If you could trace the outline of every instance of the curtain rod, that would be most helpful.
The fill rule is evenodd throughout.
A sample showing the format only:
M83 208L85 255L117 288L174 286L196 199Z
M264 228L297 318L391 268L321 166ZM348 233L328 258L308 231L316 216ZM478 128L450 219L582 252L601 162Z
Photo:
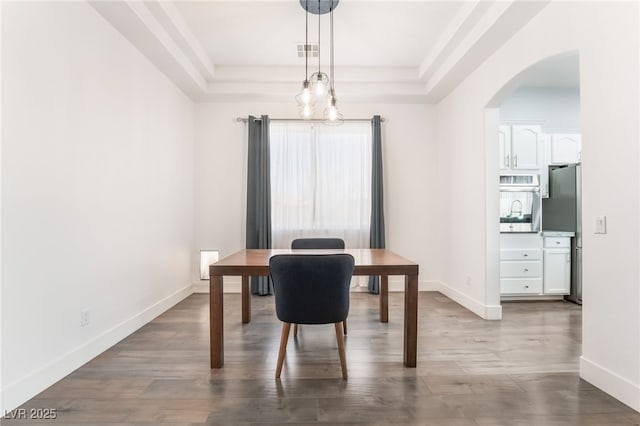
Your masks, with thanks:
M300 119L278 118L273 118L269 121L285 121L308 122L323 122L326 120L320 119ZM370 122L372 119L343 119L343 121L348 122ZM248 118L246 117L237 117L234 121L239 122L248 123ZM382 122L386 121L384 117L381 117L380 121ZM261 120L260 118L256 118L257 122Z

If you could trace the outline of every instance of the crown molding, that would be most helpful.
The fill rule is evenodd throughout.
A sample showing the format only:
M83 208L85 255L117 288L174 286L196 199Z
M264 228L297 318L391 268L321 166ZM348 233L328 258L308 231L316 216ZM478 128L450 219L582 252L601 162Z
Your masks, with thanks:
M294 96L300 89L300 81L294 81L262 82L258 81L210 82L206 92L198 96L195 100L201 102L231 102L235 101L244 102L256 101L273 102L293 102ZM427 96L424 83L418 81L405 83L372 81L368 82L348 82L340 80L337 90L340 102L416 103L427 103Z
M172 3L155 0L142 2L130 0L111 1L89 0L90 5L100 14L188 96L196 102L288 101L299 91L303 66L238 66L214 64ZM464 3L427 57L416 67L340 67L336 69L338 93L342 101L405 103L437 103L455 88L459 83L551 1L543 0L530 2L477 0Z
M149 10L168 33L200 73L207 80L215 79L215 68L205 50L193 34L182 16L173 3L164 1L162 2L146 2L145 4Z
M551 0L526 1L511 0L494 2L487 7L471 27L467 28L466 33L457 46L449 51L446 58L429 77L426 83L426 88L429 102L437 103L445 97L472 72L479 66L546 6Z
M427 56L422 62L419 67L419 78L423 81L428 81L448 57L450 53L458 47L460 43L477 23L482 16L491 5L491 1L476 2L465 2L452 20Z

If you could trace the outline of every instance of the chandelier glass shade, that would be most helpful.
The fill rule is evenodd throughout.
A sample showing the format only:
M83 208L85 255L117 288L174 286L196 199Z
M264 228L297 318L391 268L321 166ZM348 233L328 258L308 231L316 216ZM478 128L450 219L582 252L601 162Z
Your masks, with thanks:
M327 106L324 111L323 115L324 123L331 125L337 125L342 124L344 120L342 115L338 108L334 90L330 89L328 97Z
M326 73L318 71L311 75L311 82L313 94L317 97L325 97L327 94L329 86L329 78Z
M301 92L297 94L295 98L299 105L299 106L303 106L307 105L312 107L315 105L316 99L309 80L304 79Z

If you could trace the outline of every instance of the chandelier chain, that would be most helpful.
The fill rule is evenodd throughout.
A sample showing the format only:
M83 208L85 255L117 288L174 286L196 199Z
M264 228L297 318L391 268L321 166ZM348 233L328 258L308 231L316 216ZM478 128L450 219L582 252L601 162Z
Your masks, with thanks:
M334 39L333 16L333 3L330 9L330 86L333 92L334 86Z
M306 5L305 10L306 10L305 17L305 44L304 48L305 60L305 81L308 81L308 57L309 53L308 32L308 18L309 14L308 9L308 0L305 0Z

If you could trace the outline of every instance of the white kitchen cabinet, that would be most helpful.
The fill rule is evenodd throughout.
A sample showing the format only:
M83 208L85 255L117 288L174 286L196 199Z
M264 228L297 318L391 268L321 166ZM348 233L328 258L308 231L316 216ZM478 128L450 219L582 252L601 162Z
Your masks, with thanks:
M499 125L499 137L500 165L500 171L509 170L511 162L511 127L507 125Z
M580 163L581 159L581 135L577 133L554 133L550 134L542 134L543 156L540 174L540 193L542 198L549 198L549 184L548 179L549 165Z
M577 163L581 161L581 134L555 133L551 134L550 145L550 153L549 164L556 164Z
M502 233L500 239L500 283L501 295L513 296L522 295L538 295L542 293L543 289L543 277L542 238L537 234L524 233L520 234L516 233Z
M543 150L542 165L540 171L540 192L541 198L549 198L549 165L551 154L551 135L547 134L542 134L542 140Z
M570 293L571 265L570 237L544 237L543 259L544 265L543 288L544 294L557 294L561 295Z
M512 169L525 170L539 170L542 164L542 135L541 126L537 125L512 125L511 144L511 155Z
M510 125L504 124L499 126L499 135L500 171L515 170L521 170L536 171L537 174L542 164L542 133L540 125L528 125L516 124Z
M508 296L524 296L539 295L542 291L542 278L512 278L505 278L500 280L501 295Z

